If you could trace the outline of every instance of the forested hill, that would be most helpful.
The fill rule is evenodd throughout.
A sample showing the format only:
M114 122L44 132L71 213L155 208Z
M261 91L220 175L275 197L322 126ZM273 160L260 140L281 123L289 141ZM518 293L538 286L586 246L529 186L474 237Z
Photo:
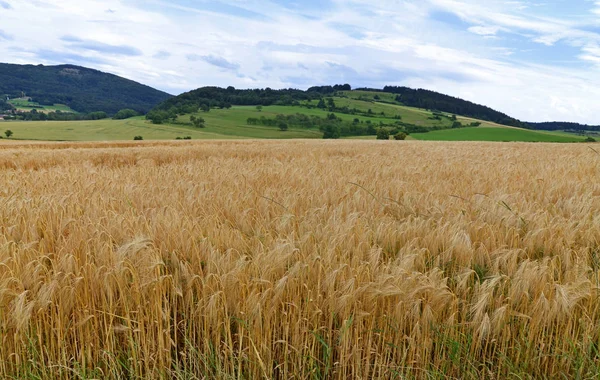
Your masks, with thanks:
M215 87L206 87L191 91L170 99L157 106L154 110L179 113L189 113L201 107L225 107L233 105L298 105L303 101L319 99L336 96L344 96L345 92L351 91L350 85L323 86L312 87L305 91L294 89L273 90L269 88L241 90L230 87L226 89ZM404 87L392 87L388 86L383 89L358 89L371 92L390 93L395 95L396 103L411 107L415 107L450 113L484 120L511 126L525 126L520 121L490 108L457 98L422 89L415 90Z
M76 111L86 113L97 111L104 111L112 115L122 109L128 108L144 114L158 104L173 96L166 93L118 76L82 67L70 65L53 66L4 64L0 63L0 96L5 100L7 95L11 98L21 97L24 92L33 101L45 105L64 104Z
M12 110L13 107L8 103L6 102L4 97L1 97L0 100L0 113L4 112L5 111Z
M544 130L553 131L561 130L572 131L600 131L600 125L590 125L568 122L542 122L538 123L527 123L527 128L532 129Z
M493 122L500 124L519 127L524 127L523 123L518 120L491 108L458 98L428 90L422 89L412 89L407 87L385 86L382 92L392 93L397 95L396 100L407 106L441 111Z

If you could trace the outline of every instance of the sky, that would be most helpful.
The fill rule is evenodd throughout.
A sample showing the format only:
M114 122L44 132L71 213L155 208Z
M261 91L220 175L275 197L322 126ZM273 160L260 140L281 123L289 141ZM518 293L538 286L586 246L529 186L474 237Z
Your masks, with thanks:
M0 0L0 62L23 64L76 64L116 74L174 94L205 86L248 88L307 88L311 86L348 83L355 87L381 88L387 84L430 89L486 105L525 121L569 121L600 125L600 0L195 0Z

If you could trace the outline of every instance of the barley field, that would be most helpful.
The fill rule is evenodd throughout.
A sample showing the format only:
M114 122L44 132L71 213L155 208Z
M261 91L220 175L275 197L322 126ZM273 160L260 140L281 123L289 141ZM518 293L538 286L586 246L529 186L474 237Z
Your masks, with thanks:
M347 141L303 141L284 141L92 143L0 143L0 378L37 379L163 378L170 379L264 379L597 378L600 371L600 155L584 144L527 144Z

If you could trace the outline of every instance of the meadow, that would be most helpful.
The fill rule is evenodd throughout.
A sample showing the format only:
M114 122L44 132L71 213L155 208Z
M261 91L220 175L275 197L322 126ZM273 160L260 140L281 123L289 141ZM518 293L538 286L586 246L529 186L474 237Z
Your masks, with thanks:
M39 112L46 112L44 113L60 111L63 112L76 113L71 108L65 105L61 104L56 104L51 106L47 105L42 106L38 103L30 101L29 98L19 98L8 101L18 110L27 112L35 109Z
M180 115L176 121L158 125L153 124L142 117L136 117L124 120L51 121L13 122L0 122L0 135L8 128L14 133L12 139L25 140L68 141L108 141L131 140L136 136L141 136L146 140L172 140L189 136L193 139L320 139L324 134L316 128L291 128L286 131L281 131L276 127L247 124L247 118L274 118L278 115L293 115L297 113L324 118L329 114L326 110L294 106L275 106L264 106L260 112L253 106L235 106L230 109L213 109L209 112L201 112L193 115L205 119L205 128L194 128L189 120L192 115ZM410 137L421 140L437 140L460 141L466 140L487 141L513 141L572 142L583 141L585 137L557 132L534 131L507 127L492 123L458 116L457 120L466 125L475 122L480 122L482 127L472 128L448 129L415 135ZM370 116L336 113L336 116L345 121L352 122L355 118L364 123L369 122L376 126L382 123L391 125L398 121L426 127L441 127L448 128L453 124L450 115L439 120L433 119L430 111L398 105L364 101L351 98L334 98L339 107L347 106L365 112L371 109L374 114ZM365 140L373 136L363 136Z
M494 141L517 142L581 142L586 138L572 134L556 132L539 131L497 126L499 127L489 127L467 128L439 130L426 133L416 134L411 135L411 137L418 140L439 141Z
M288 141L221 141L62 143L1 141L0 148L0 376L4 378L126 378L225 379L472 378L595 378L599 372L600 306L600 156L583 144L558 144L292 140Z

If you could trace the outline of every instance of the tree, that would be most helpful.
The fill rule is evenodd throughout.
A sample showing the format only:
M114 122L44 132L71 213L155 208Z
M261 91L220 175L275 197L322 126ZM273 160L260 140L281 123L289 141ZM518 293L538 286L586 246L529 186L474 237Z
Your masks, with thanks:
M200 107L200 109L204 112L209 112L210 110L210 106L207 104L202 104Z
M263 107L262 105L258 105L257 107L256 105L256 109L258 112L262 112L263 108Z
M323 134L323 139L336 139L340 138L341 134L339 127L337 125L329 124L324 126L322 130L323 130L324 136Z
M390 134L388 130L384 128L379 128L377 132L377 140L389 140L390 136Z
M326 108L326 104L323 98L321 98L318 103L317 106L317 108L324 109Z
M119 111L113 116L114 121L115 120L122 120L137 116L138 116L138 114L135 110L129 109L123 109Z
M195 128L204 128L205 126L205 120L201 117L190 116L190 120Z
M327 107L331 112L335 111L336 107L336 106L335 102L333 98L327 98Z
M135 136L133 140L138 141L143 140L143 137L141 136Z
M288 124L284 122L280 122L278 126L278 127L280 130L281 131L287 131L288 129Z
M10 138L13 134L14 133L10 130L6 130L5 133L5 135L8 137L6 138Z
M396 140L405 140L407 136L407 134L403 132L400 132L396 134L395 133L394 138Z
M165 111L152 111L147 114L146 119L150 120L153 124L161 124L170 117L169 116Z
M461 128L463 127L462 123L458 121L454 121L452 125L452 128Z

